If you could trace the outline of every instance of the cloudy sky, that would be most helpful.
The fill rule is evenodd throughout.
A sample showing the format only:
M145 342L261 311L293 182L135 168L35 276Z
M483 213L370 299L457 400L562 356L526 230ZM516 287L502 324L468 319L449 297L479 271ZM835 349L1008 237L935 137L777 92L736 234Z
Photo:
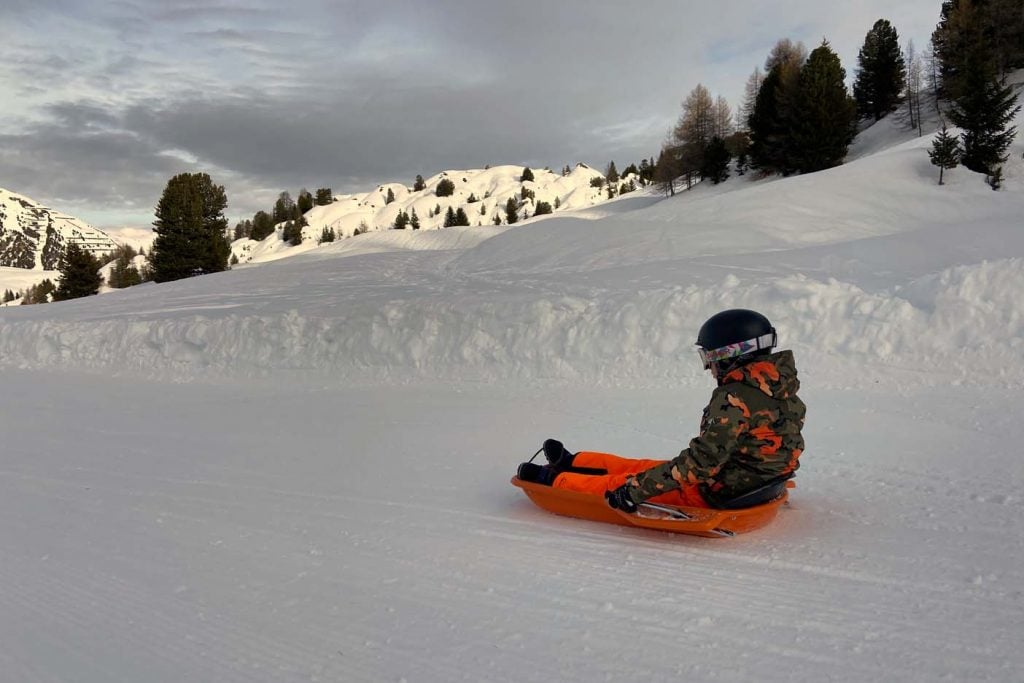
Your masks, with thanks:
M271 206L279 191L330 186L336 192L365 191L387 180L411 184L417 172L427 177L441 170L508 163L557 168L580 161L602 169L613 158L619 167L654 155L680 111L680 101L699 82L737 104L746 78L779 38L799 39L812 48L827 37L852 76L857 51L875 19L886 17L921 49L938 19L940 0L862 0L837 4L810 0L623 1L583 0L290 0L195 0L1 0L0 15L0 187L19 192L105 228L150 225L153 208L169 176L186 171L204 170L227 189L231 221Z

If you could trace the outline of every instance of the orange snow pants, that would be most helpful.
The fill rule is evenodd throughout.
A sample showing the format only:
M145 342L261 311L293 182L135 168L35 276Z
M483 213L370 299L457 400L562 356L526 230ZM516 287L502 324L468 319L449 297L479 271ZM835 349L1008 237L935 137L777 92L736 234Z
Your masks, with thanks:
M572 464L575 467L607 469L608 475L589 475L570 472L563 472L554 480L553 487L603 496L606 491L613 490L623 485L630 476L663 464L666 460L640 459L629 459L610 454L584 451L576 454ZM703 498L696 484L685 484L682 488L664 493L650 499L651 502L677 506L707 508L711 507Z

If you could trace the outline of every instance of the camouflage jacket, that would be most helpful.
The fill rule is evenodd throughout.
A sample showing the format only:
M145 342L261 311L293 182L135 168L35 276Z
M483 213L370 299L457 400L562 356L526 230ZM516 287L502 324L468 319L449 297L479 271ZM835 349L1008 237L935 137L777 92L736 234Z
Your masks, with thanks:
M707 502L724 501L755 489L774 479L795 472L804 443L801 433L805 416L805 406L798 396L799 382L792 352L787 350L740 366L724 376L704 411L699 435L674 459L637 475L632 482L631 498L638 502L680 487L685 483L701 484Z

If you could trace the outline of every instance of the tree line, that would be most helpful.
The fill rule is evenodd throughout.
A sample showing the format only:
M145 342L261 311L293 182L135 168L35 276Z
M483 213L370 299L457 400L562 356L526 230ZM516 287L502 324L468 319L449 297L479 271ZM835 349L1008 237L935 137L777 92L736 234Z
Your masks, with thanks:
M1016 134L1016 127L1009 125L1020 110L1017 96L1006 82L1007 72L1024 66L1024 13L1019 0L947 0L942 6L939 22L932 35L936 100L947 103L939 112L962 131L958 139L947 130L945 119L929 153L933 163L940 168L939 184L943 183L943 172L961 163L970 170L984 174L989 185L996 191L1001 187L1003 163L1008 159L1008 149Z
M860 126L894 113L922 134L926 106L934 107L944 126L931 153L935 163L945 170L961 162L972 170L985 174L992 188L997 189L1007 151L1016 131L1009 125L1018 111L1017 98L1004 79L1010 70L1024 66L1024 15L1019 0L946 0L930 46L919 53L911 41L901 49L898 32L888 19L878 19L867 33L858 54L852 93L845 86L846 71L826 39L809 54L803 44L782 38L772 48L763 64L748 77L742 102L734 118L727 101L699 83L682 102L682 112L653 165L653 180L665 194L673 195L681 182L687 189L700 179L717 183L727 180L731 169L741 176L751 168L762 175L808 173L841 165ZM957 140L944 127L946 117L963 132Z
M274 233L277 225L284 224L282 238L294 246L299 244L303 241L302 228L309 225L303 215L315 206L330 205L334 200L331 188L325 187L316 190L315 194L303 188L299 191L297 199L293 199L288 191L281 192L270 211L257 211L252 218L241 221L234 226L233 239L249 238L259 242Z
M0 299L3 304L20 299L23 306L77 298L97 293L104 282L99 270L113 262L106 284L114 289L128 287L153 279L148 267L137 268L134 263L135 256L146 254L141 249L137 252L129 245L120 245L112 252L99 257L84 249L72 240L65 249L58 267L60 275L57 284L48 278L22 291L6 290Z

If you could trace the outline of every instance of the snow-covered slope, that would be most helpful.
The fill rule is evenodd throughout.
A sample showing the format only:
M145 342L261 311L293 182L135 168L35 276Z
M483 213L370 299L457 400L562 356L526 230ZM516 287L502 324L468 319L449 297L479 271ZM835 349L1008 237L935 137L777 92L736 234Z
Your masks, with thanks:
M66 245L73 241L85 250L99 254L112 251L117 245L106 234L76 218L43 206L27 197L0 188L0 267L10 267L39 270L56 270Z
M940 188L921 139L881 148L831 172L765 182L736 179L660 201L640 196L523 225L378 232L256 267L48 305L0 310L0 519L0 677L18 681L539 681L1016 681L1024 665L1019 635L1024 607L1024 465L1019 453L1021 384L1024 378L1024 168L1008 164L1004 192L993 193L978 175L956 168ZM709 314L734 305L758 308L776 323L783 346L794 349L808 409L805 450L790 504L770 527L730 540L688 538L559 518L534 508L507 480L546 436L562 437L570 448L670 458L693 436L712 385L691 349L698 326Z
M981 362L1016 380L1024 300L1012 294L1024 287L1021 176L1011 167L1004 192L992 192L977 175L958 168L940 188L926 153L927 139L915 139L824 173L760 183L737 179L651 204L649 198L622 198L639 209L603 216L558 216L509 229L493 226L427 231L387 231L322 246L312 253L253 268L69 304L67 316L46 309L5 314L0 350L9 365L138 369L175 378L201 371L236 376L260 375L284 367L356 381L381 377L546 377L596 382L636 381L673 382L698 376L689 359L695 325L719 308L735 303L765 310L787 333L787 339L824 372L840 363L882 362L897 367L942 368L968 379Z
M262 262L309 251L317 246L324 230L329 229L339 238L350 237L358 233L390 230L400 212L417 218L421 230L432 230L444 227L447 211L463 209L471 226L491 226L497 223L507 224L506 204L511 197L517 202L517 218L524 220L535 216L538 202L546 202L552 210L562 214L608 202L607 188L593 184L598 180L604 181L603 174L583 164L578 164L567 175L557 174L545 169L532 170L533 180L521 180L525 168L520 166L502 165L485 169L451 170L439 173L425 180L423 189L417 191L398 183L384 184L369 192L336 196L332 204L314 207L304 215L309 225L303 229L303 242L294 248L281 240L281 230L261 241L237 240L231 248L241 263ZM639 187L639 178L629 175L616 183L616 190ZM450 196L437 196L438 186L444 181L452 182L454 189Z

